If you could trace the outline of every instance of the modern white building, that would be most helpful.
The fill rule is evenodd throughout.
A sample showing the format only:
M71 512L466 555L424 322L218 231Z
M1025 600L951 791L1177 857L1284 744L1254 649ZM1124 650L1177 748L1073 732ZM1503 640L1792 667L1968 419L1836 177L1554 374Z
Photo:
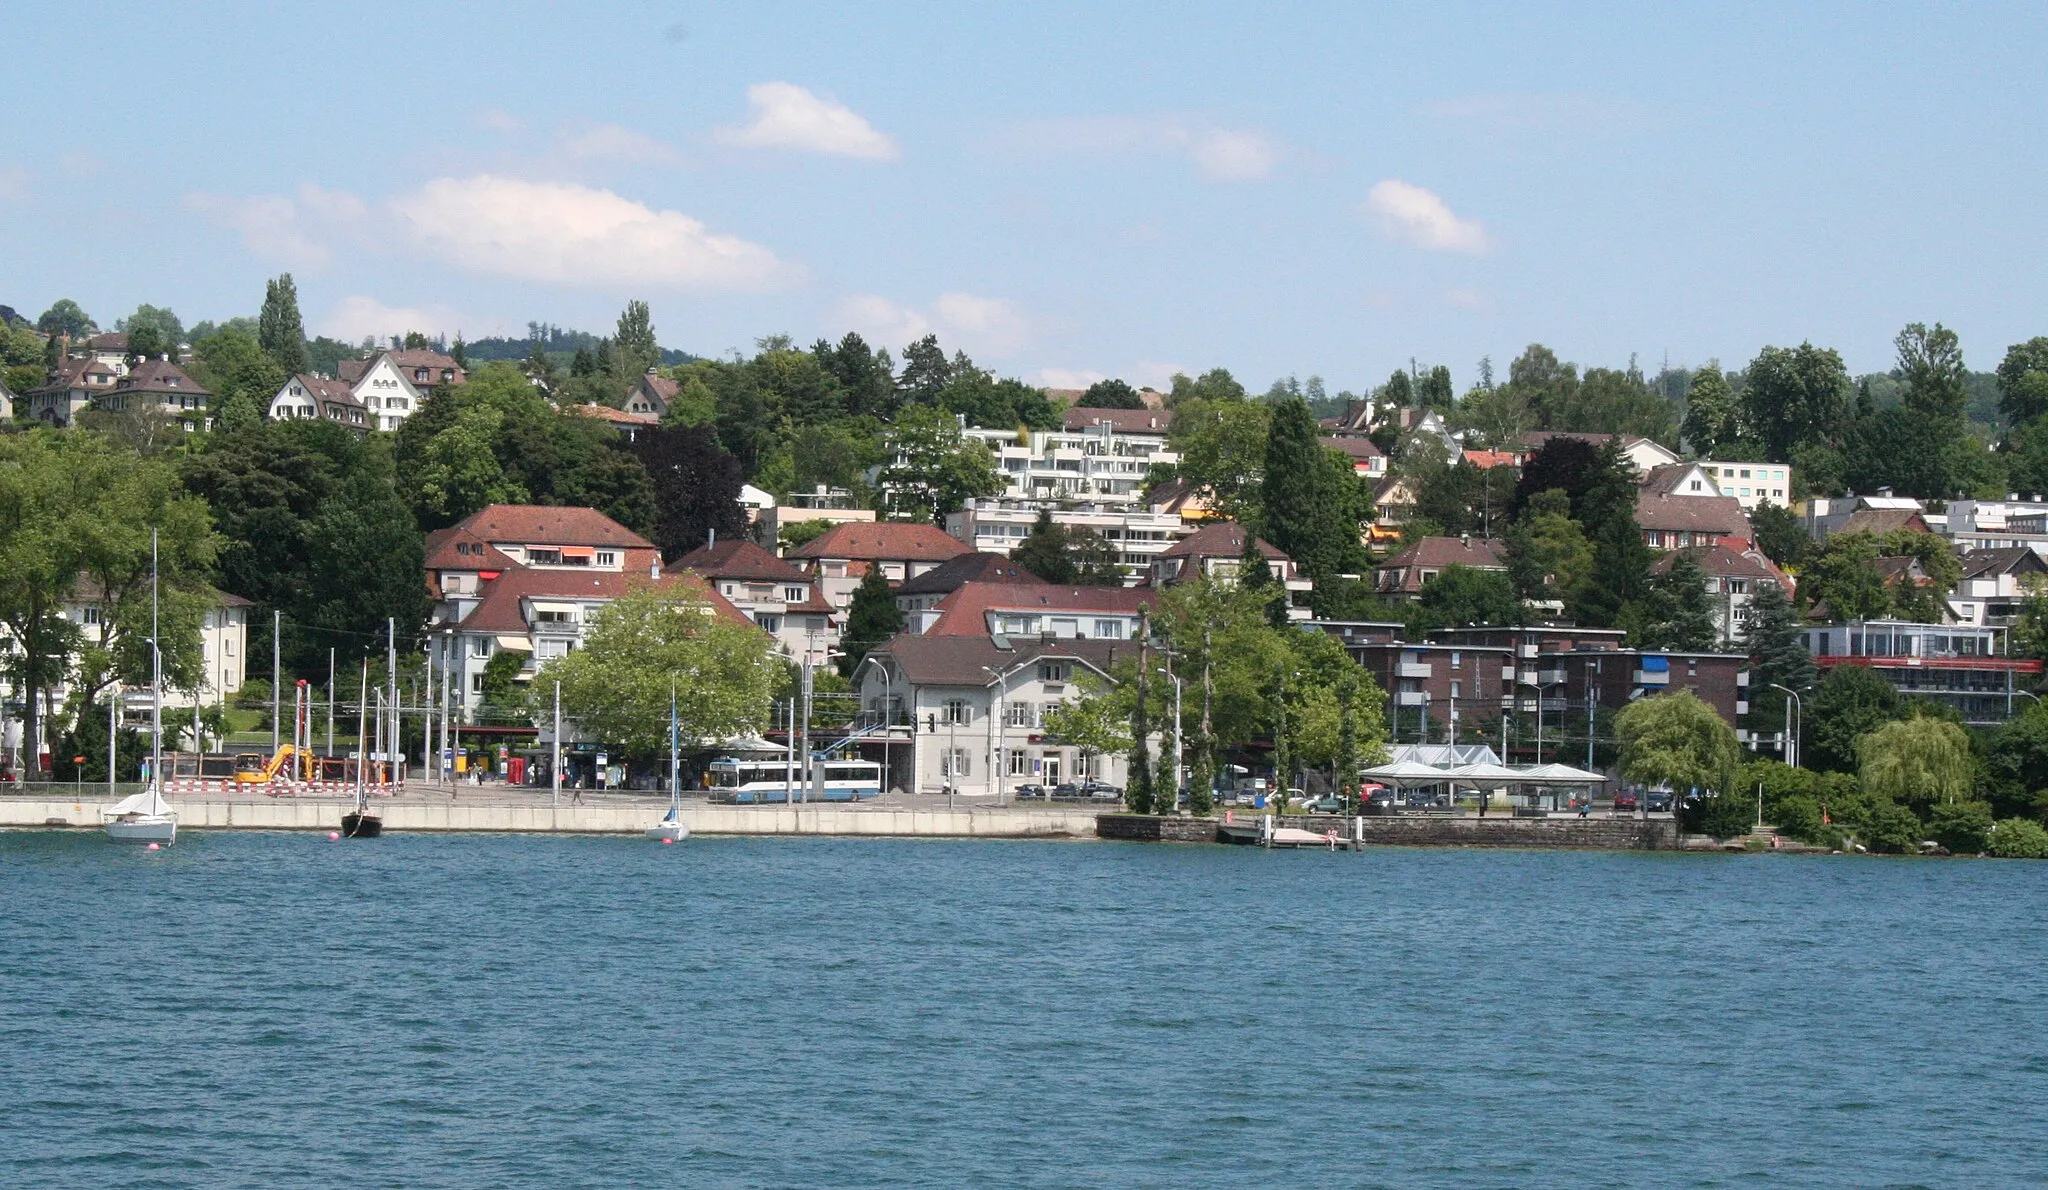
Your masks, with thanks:
M1790 465L1708 460L1698 464L1705 473L1716 482L1721 494L1737 499L1748 512L1765 503L1788 507L1793 499L1793 471Z
M2014 495L2000 502L1970 499L1949 501L1944 532L1959 551L1966 552L2024 546L2048 556L2048 502L2032 499L2023 500Z
M1075 408L1066 410L1061 431L1022 431L963 427L963 434L985 444L996 457L997 466L1009 486L1004 495L1012 499L1080 501L1101 505L1140 503L1144 498L1147 474L1154 464L1177 464L1179 455L1168 448L1167 437L1173 414L1161 409L1134 410Z
M994 499L968 501L963 510L947 515L946 533L977 551L1007 555L1029 535L1041 512L1048 512L1054 524L1066 529L1090 529L1102 536L1117 553L1126 581L1143 581L1158 558L1190 532L1192 527L1177 513L1128 502L1063 504L1058 502Z

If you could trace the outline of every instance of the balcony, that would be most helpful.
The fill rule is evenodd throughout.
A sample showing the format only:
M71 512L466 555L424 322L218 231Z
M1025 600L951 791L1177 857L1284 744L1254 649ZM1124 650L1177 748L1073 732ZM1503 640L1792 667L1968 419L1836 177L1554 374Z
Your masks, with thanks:
M1665 686L1669 684L1670 674L1668 670L1659 670L1655 671L1639 669L1633 671L1632 676L1634 684L1648 686Z
M1402 691L1395 695L1396 706L1411 707L1426 706L1428 702L1428 696L1426 692L1416 691Z
M1398 663L1396 677L1404 679L1429 679L1432 675L1432 667L1429 663L1405 661Z
M1517 655L1521 658L1527 660L1538 659L1540 646L1534 643L1527 643L1518 646Z
M1536 684L1540 686L1553 686L1565 684L1566 679L1566 671L1562 668L1539 671L1536 676Z

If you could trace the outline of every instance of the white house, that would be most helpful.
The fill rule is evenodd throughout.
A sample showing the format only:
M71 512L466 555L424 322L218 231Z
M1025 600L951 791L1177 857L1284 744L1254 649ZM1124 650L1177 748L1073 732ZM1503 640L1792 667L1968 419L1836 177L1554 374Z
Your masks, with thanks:
M1054 738L1045 729L1047 711L1083 697L1083 681L1106 682L1115 650L1132 648L1129 642L903 635L867 653L855 675L861 701L862 751L884 763L887 787L940 794L950 785L958 796L1006 801L1020 785L1035 784L1050 788L1063 782L1091 779L1122 787L1127 763L1123 754L1094 754Z
M1149 573L1155 560L1189 532L1191 528L1178 512L1156 510L1143 504L1090 502L1070 505L1055 502L1006 499L969 499L961 510L947 515L946 532L977 551L1007 555L1028 537L1042 510L1048 514L1054 524L1064 529L1091 529L1100 535L1117 553L1117 561L1127 581L1142 581Z
M1065 411L1060 431L1025 431L963 427L962 434L985 444L995 456L998 470L1009 486L1003 495L1013 500L1077 500L1103 506L1143 503L1148 472L1154 464L1177 464L1179 455L1168 448L1167 438L1173 415L1166 410L1149 408L1140 410L1071 408Z
M1709 460L1698 464L1708 476L1714 479L1722 494L1736 498L1748 512L1765 503L1788 507L1792 498L1792 469L1789 465Z
M321 419L333 421L353 428L367 430L371 422L366 408L347 382L301 373L288 379L271 401L267 413L272 420Z
M702 576L717 592L776 640L782 651L791 658L822 664L839 639L838 612L817 590L815 577L748 540L738 539L704 545L682 556L674 564Z

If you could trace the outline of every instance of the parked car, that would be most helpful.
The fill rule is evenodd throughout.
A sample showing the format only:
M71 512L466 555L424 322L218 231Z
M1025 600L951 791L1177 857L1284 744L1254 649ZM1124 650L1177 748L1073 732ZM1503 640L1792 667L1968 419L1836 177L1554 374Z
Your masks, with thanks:
M1347 811L1348 807L1344 799L1334 794L1327 794L1306 803L1304 808L1309 814L1341 814Z
M1667 813L1673 811L1674 797L1672 791L1662 790L1651 790L1645 796L1645 803L1647 811L1651 813Z
M1083 783L1081 787L1086 796L1094 800L1121 800L1124 792L1120 788L1091 780Z
M1624 811L1633 812L1638 808L1639 803L1637 793L1625 790L1615 794L1613 801L1613 809L1618 812Z
M1079 784L1064 781L1053 788L1051 795L1054 799L1069 800L1083 799L1086 795Z
M1364 801L1366 806L1373 808L1391 808L1395 803L1395 796L1393 791L1385 788L1367 790ZM1411 798L1411 804L1415 804Z
M1044 786L1034 783L1017 786L1013 792L1015 798L1019 800L1045 800L1048 795Z

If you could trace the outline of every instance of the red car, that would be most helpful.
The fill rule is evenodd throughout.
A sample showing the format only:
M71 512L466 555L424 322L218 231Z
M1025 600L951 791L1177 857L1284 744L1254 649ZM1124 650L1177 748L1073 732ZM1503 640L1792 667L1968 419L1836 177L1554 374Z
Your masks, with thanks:
M1638 807L1638 799L1636 793L1624 791L1616 794L1613 803L1613 810L1618 811L1635 811Z

